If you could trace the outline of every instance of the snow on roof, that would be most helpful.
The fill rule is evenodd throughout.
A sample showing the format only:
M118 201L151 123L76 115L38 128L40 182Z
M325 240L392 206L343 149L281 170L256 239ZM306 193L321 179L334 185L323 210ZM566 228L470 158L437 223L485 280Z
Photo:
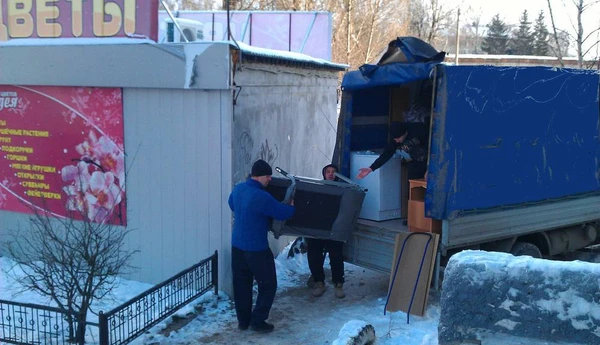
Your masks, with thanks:
M335 63L327 60L312 57L308 55L300 53L262 48L248 45L242 42L226 41L196 41L185 44L226 44L237 47L244 53L252 56L275 59L307 64L318 67L324 67L339 70L344 70L348 68L348 65ZM113 37L109 38L41 38L11 39L7 41L0 42L0 47L7 46L44 46L67 45L104 45L135 44L159 44L154 41L145 37ZM163 43L166 44L174 44L172 43ZM174 43L177 44L183 44L185 43Z
M197 25L202 25L204 24L200 21L182 18L175 18L178 24L185 24L194 26ZM168 23L173 23L173 20L170 18L166 18L164 21Z
M348 69L349 65L334 63L330 61L318 58L315 58L305 54L294 52L277 50L262 48L248 45L242 42L236 42L230 41L229 43L233 46L239 47L242 52L248 54L255 56L269 58L305 63L342 70Z

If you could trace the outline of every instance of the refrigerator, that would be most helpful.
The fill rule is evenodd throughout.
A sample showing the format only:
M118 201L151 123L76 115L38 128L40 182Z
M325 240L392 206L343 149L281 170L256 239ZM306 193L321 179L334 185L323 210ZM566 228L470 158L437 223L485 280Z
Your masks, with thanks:
M350 170L351 171L350 178L356 183L367 190L362 206L359 218L376 221L381 221L401 218L401 177L402 157L398 152L385 164L381 167L360 180L356 178L360 168L365 168L370 166L380 154L372 151L356 151L351 153Z

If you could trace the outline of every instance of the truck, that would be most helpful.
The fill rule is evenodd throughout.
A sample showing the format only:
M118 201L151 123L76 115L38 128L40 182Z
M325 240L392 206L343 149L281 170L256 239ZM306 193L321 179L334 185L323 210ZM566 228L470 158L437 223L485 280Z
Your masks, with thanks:
M352 177L351 154L358 151L380 152L390 139L390 123L403 120L403 113L416 104L430 108L430 139L425 191L421 196L425 207L422 216L434 225L430 230L440 234L436 268L455 252L465 249L477 249L543 257L556 255L580 249L598 243L600 239L600 144L599 71L543 67L462 66L442 62L444 55L416 38L400 38L391 42L388 50L377 65L364 65L358 70L345 73L341 86L342 93L334 161L340 168L342 175ZM401 183L402 215L393 219L377 221L358 218L352 230L352 234L345 247L345 261L364 267L387 273L391 271L396 234L410 230L406 223L408 182L405 177Z

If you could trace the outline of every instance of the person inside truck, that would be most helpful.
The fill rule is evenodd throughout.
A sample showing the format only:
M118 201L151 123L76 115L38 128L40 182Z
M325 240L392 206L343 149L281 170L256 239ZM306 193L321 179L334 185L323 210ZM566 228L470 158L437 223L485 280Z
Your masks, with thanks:
M372 163L370 167L360 168L356 179L362 179L385 164L398 150L402 150L403 159L406 163L405 166L408 172L408 179L420 179L424 178L427 168L427 160L429 141L429 129L428 112L425 108L418 106L414 106L405 113L404 122L395 122L390 125L390 136L392 139L377 159Z
M332 281L334 285L334 294L336 298L345 298L345 293L343 289L344 277L343 242L331 240L309 238L305 238L308 262L311 275L308 280L307 284L312 290L312 295L316 297L322 296L326 290L325 285L324 261L327 251L329 254L330 264L332 275ZM323 167L322 171L323 179L331 181L340 181L335 174L339 170L335 164L330 164Z

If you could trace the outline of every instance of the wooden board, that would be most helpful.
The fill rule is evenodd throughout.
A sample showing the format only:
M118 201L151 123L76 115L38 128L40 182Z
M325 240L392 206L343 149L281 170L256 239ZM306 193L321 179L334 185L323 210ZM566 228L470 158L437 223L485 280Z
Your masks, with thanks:
M410 307L410 314L419 316L423 316L426 310L428 296L432 279L439 238L439 235L431 233L399 233L396 237L390 282L388 290L388 301L386 307L387 311L394 312L399 310L408 313ZM403 243L405 243L403 252L402 249ZM400 256L402 250L402 256Z

